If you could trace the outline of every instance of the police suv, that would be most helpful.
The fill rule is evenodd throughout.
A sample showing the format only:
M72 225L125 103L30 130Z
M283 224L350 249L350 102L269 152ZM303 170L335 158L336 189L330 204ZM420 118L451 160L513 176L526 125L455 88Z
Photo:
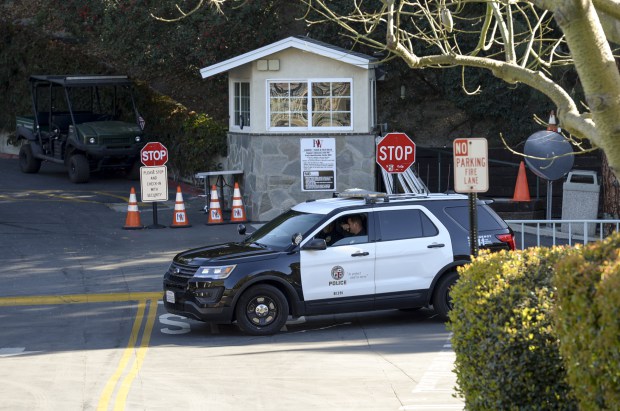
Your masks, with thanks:
M470 261L468 197L460 194L391 195L356 191L341 194L329 199L313 200L298 204L247 236L243 241L197 248L177 254L164 277L164 305L168 312L207 322L222 323L235 322L243 332L255 335L269 335L279 331L290 317L388 309L402 309L432 306L438 315L445 319L451 307L449 289L458 279L456 268ZM477 206L479 244L481 249L515 249L513 231L485 202L478 201ZM245 236L245 226L239 225L239 233Z

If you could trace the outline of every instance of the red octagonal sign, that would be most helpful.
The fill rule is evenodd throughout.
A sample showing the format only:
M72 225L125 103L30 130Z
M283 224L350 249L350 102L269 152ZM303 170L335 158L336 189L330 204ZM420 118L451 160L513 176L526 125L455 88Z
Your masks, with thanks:
M141 162L145 166L153 167L156 166L161 166L165 165L168 160L168 152L166 147L162 144L158 142L148 142L142 149L140 153Z
M377 144L376 162L386 171L390 173L404 173L415 161L415 144L405 133L396 132L386 134L384 138Z

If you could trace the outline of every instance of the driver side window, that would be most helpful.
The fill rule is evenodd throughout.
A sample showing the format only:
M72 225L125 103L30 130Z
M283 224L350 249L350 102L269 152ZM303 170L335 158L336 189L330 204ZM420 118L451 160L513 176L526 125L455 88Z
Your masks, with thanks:
M367 213L355 213L353 214L346 215L335 220L335 225L334 230L338 236L337 240L332 242L332 246L359 244L368 242L368 217Z

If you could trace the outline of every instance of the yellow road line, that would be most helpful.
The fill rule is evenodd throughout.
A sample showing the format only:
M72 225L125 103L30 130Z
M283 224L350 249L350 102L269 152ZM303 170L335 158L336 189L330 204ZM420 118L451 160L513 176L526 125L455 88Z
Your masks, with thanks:
M129 197L127 196L118 195L107 192L95 191L93 193L119 199L126 203L129 201Z
M143 334L141 343L139 348L138 348L136 357L128 374L125 378L120 387L115 402L114 411L120 411L124 410L127 397L133 381L139 372L140 370L147 352L156 316L158 306L158 302L156 300L152 300L149 309L149 313Z
M48 305L65 304L96 303L107 302L122 302L144 300L156 300L162 298L162 292L137 292L135 293L130 292L126 293L94 294L49 295L30 296L8 297L0 297L0 306Z
M113 394L132 356L136 353L131 366L118 390L114 405L114 410L124 410L129 391L134 380L141 368L148 349L156 317L158 306L158 302L162 295L162 292L128 292L126 293L90 294L56 295L43 296L0 297L0 306L48 305L93 303L138 301L138 309L127 346L124 351L116 370L107 382L101 395L97 409L99 411L107 411ZM136 347L145 312L146 303L150 300L149 310L140 345L136 352Z
M118 366L116 370L107 383L101 395L97 409L99 411L107 410L110 398L120 377L124 371L129 360L132 355L138 336L144 314L146 301L139 301L138 310L132 329L127 347L124 351Z

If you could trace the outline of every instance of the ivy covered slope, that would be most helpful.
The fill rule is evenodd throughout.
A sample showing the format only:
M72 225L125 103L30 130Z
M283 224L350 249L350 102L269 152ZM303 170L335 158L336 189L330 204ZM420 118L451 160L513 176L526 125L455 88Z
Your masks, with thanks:
M306 35L339 46L373 54L375 50L361 48L342 35L336 26L324 25L308 26L303 18L305 11L299 2L286 0L226 1L221 14L208 6L180 22L166 23L152 17L172 18L178 16L173 2L158 0L131 0L119 2L92 0L22 0L6 2L0 6L0 16L3 46L0 50L0 57L5 63L0 78L10 99L1 99L0 128L10 130L16 108L29 105L22 79L33 73L113 72L127 74L192 111L204 113L221 124L228 124L226 75L222 75L204 80L200 79L199 68L218 62L292 35ZM499 144L499 131L512 142L522 141L540 127L531 120L535 113L544 118L551 108L545 99L525 87L515 86L508 89L491 76L469 69L465 74L465 86L471 91L481 84L481 95L467 96L461 88L461 70L409 70L398 59L383 63L388 75L378 85L379 123L388 123L389 129L407 132L422 146L444 146L457 136L474 136L489 137L491 144ZM69 49L70 56L60 57L57 53L58 48ZM405 98L401 99L401 86L405 86ZM160 120L147 118L148 123L152 124ZM39 40L36 46L31 39L36 36Z

